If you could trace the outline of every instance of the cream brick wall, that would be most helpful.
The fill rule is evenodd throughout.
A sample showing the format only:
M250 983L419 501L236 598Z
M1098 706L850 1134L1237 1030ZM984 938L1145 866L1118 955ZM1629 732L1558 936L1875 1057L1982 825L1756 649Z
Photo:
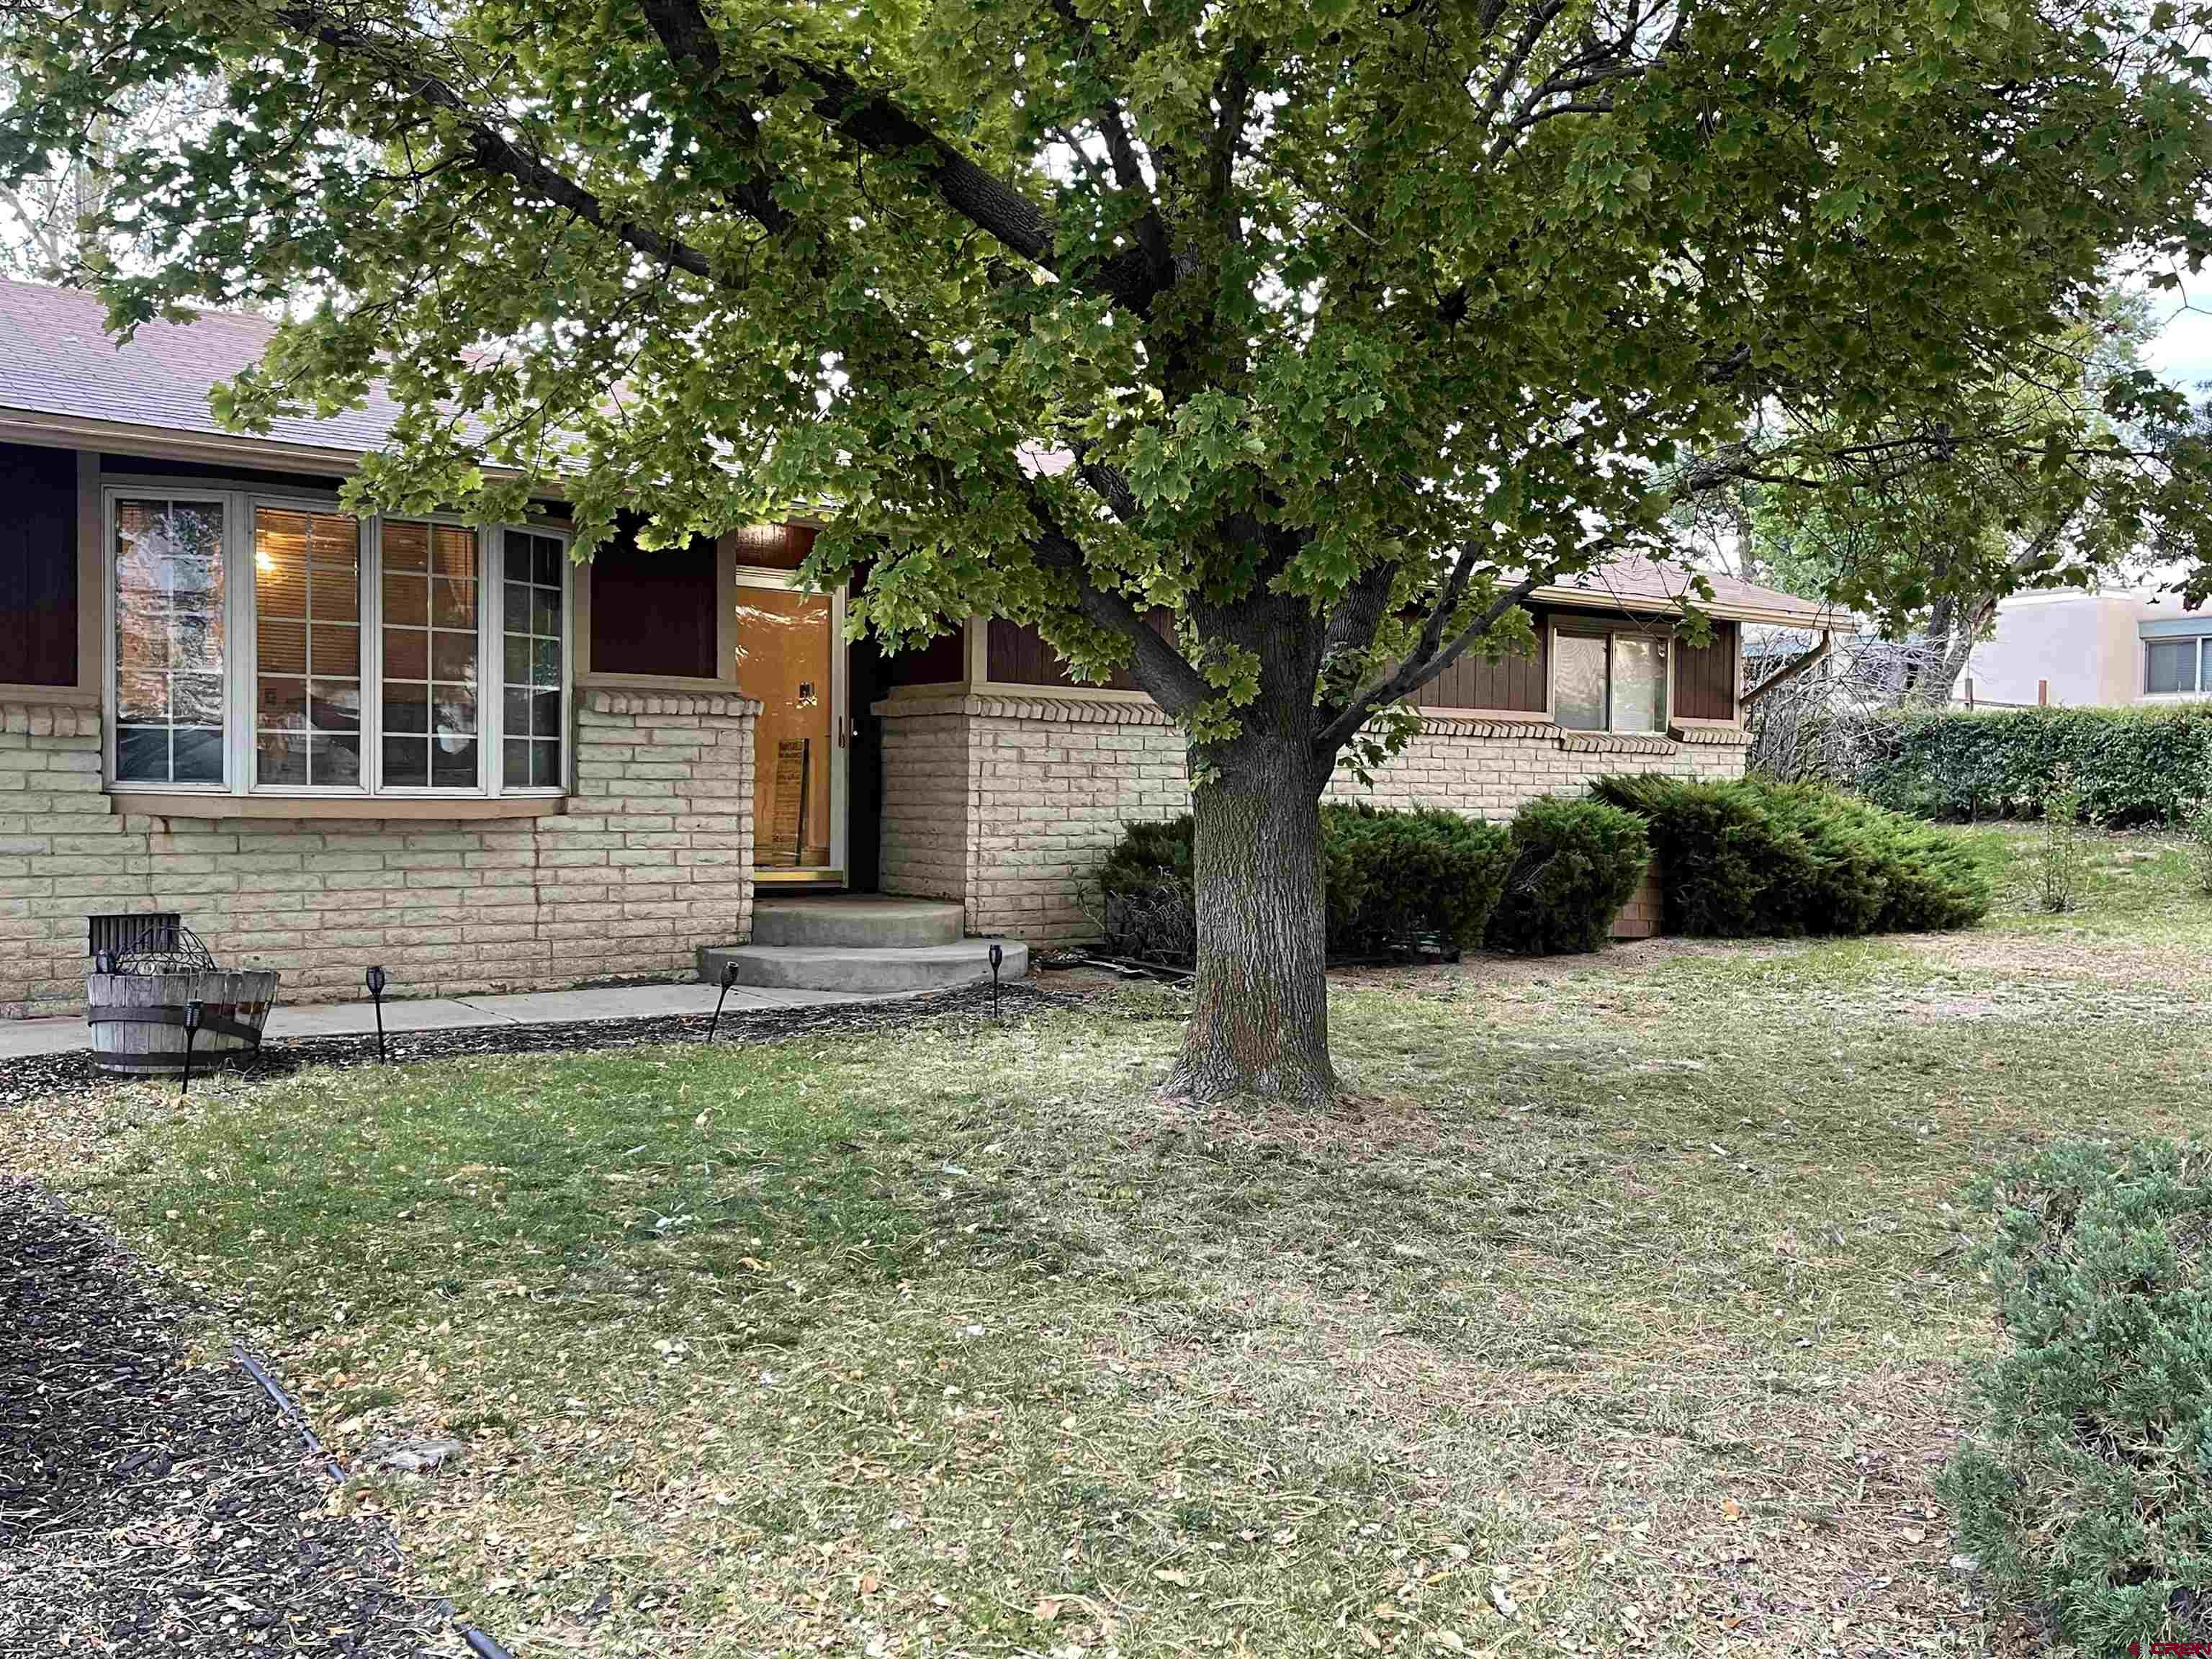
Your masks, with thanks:
M332 1000L358 995L365 965L384 965L398 995L441 995L562 987L599 979L690 975L697 947L748 938L751 915L754 702L740 697L589 692L577 697L574 787L563 816L505 820L213 819L149 817L101 793L100 717L88 709L0 707L0 1018L80 1011L87 912L176 909L226 965L279 969L286 1002Z
M1172 817L1190 808L1182 733L1150 702L992 692L890 699L873 709L884 721L884 890L894 894L958 899L970 933L1006 933L1037 948L1054 948L1097 939L1095 872L1127 822ZM1329 799L1366 799L1386 807L1442 806L1502 823L1527 799L1543 793L1577 793L1601 773L1655 771L1693 777L1741 776L1746 751L1742 733L1728 727L1688 727L1668 738L1569 732L1543 723L1447 714L1427 719L1421 734L1376 775L1371 791L1341 772L1328 788ZM1626 926L1642 929L1655 896L1641 892L1623 914Z

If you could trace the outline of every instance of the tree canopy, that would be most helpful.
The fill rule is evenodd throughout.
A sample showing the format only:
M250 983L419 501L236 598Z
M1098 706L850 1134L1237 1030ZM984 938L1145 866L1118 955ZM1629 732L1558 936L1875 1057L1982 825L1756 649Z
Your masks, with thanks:
M119 158L102 215L119 252L105 284L122 326L190 300L301 307L222 412L248 426L283 404L330 408L381 376L409 414L356 486L364 500L471 504L502 517L561 473L586 550L625 507L647 508L664 542L832 500L815 574L874 559L854 615L897 643L975 611L1033 621L1082 667L1121 664L1191 733L1205 880L1210 791L1317 793L1344 749L1462 651L1509 642L1530 587L1632 550L1672 550L1682 501L1748 477L1807 491L1851 486L1858 447L2060 469L2097 437L2085 421L2021 434L1990 415L2023 353L2065 332L2122 249L2165 271L2197 269L2212 238L2200 212L2211 155L2201 4L2072 0L884 0L849 7L735 0L31 0L8 15L5 48L21 94L0 120L0 178L54 166L118 103L159 85L219 81L228 104L202 133ZM2122 418L2165 407L2155 386L2130 385ZM1818 416L1749 443L1763 410Z

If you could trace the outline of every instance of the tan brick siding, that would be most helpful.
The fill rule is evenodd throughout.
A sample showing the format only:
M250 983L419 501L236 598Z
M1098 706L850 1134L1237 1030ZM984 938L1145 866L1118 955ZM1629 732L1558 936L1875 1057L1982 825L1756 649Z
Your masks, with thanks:
M367 964L384 965L398 995L441 995L556 988L599 979L689 975L698 946L748 938L750 923L754 702L738 697L591 692L577 699L575 787L564 816L489 821L167 818L130 812L128 798L101 793L100 717L87 709L0 708L0 1018L79 1011L88 911L176 909L227 965L280 970L285 1001L311 1002L357 996Z
M874 708L885 724L884 890L896 894L959 899L970 933L1007 933L1038 948L1055 948L1097 938L1096 872L1127 823L1189 810L1182 734L1146 702L975 693L890 700ZM1376 775L1371 791L1345 772L1330 783L1329 799L1367 799L1386 807L1440 806L1503 823L1527 799L1542 793L1578 793L1601 773L1656 771L1698 778L1741 775L1745 739L1732 727L1687 727L1668 738L1571 733L1546 724L1455 715L1431 717L1420 735ZM1623 932L1643 927L1656 913L1656 888L1640 893L1623 912Z

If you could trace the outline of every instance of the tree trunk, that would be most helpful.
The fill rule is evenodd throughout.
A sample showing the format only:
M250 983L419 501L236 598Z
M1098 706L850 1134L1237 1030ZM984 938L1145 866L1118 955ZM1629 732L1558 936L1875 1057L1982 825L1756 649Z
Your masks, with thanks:
M1264 740L1247 736L1194 796L1197 942L1195 997L1182 1054L1166 1086L1170 1094L1207 1102L1250 1096L1304 1106L1326 1105L1340 1091L1328 1052L1322 861L1317 800L1326 774L1317 780L1310 738L1298 734Z

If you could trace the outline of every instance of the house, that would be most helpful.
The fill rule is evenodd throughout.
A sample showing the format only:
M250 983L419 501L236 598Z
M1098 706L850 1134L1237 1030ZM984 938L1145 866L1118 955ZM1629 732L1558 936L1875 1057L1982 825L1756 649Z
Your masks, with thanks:
M902 656L843 638L844 596L793 586L814 527L768 524L670 553L640 550L634 526L587 564L571 564L564 504L543 500L522 523L485 526L439 514L358 521L337 510L336 489L396 417L385 400L329 420L282 419L264 436L224 433L208 414L208 390L258 358L269 325L239 315L150 325L118 349L88 295L4 283L0 309L0 1015L56 1014L81 1007L88 912L175 909L227 963L280 969L293 1001L356 995L367 963L385 967L396 994L452 994L691 973L703 949L791 933L792 896L837 890L939 900L951 935L1004 934L1042 947L1092 938L1087 881L1123 822L1186 808L1182 744L1158 708L1126 684L1081 688L1032 630L981 618ZM1678 632L1680 575L1630 564L1534 596L1538 642L1526 656L1461 661L1423 694L1423 732L1376 780L1374 799L1506 817L1522 799L1615 769L1730 776L1742 769L1737 634L1743 622L1814 625L1813 606L1720 577L1707 643Z
M2204 642L2212 636L2212 612L2185 612L2173 596L2139 591L2066 592L2023 593L2000 602L1990 637L1977 641L1952 692L1954 702L1979 706L2115 706L2182 700L2212 692L2212 663L2205 660Z

